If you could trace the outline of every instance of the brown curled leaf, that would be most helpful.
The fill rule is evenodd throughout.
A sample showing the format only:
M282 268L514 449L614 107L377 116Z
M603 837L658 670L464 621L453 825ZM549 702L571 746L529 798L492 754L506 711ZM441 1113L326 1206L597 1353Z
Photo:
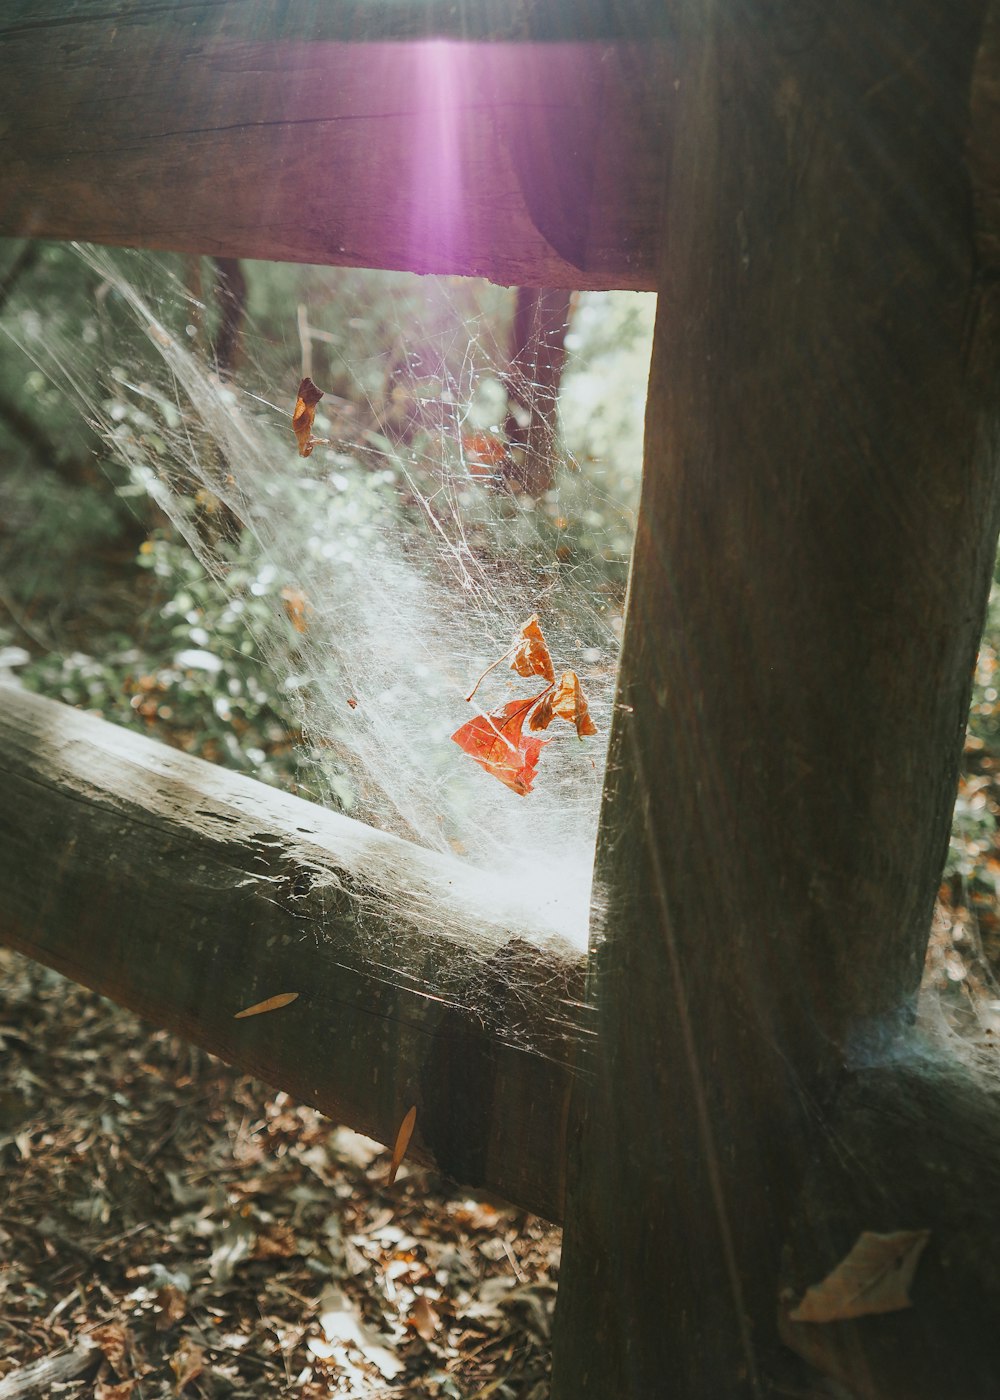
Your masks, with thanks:
M299 455L303 457L310 456L315 445L326 441L312 436L316 407L323 396L323 391L319 390L309 377L301 379L292 420L292 428L297 438Z
M521 628L520 637L516 640L514 655L509 666L521 676L528 677L538 674L552 684L555 678L551 656L538 622L537 615L533 615Z
M412 1106L408 1111L401 1122L394 1145L388 1173L385 1184L390 1187L394 1182L399 1168L404 1157L415 1126L417 1111L416 1106Z
M572 671L564 671L559 684L551 698L551 703L553 714L573 724L580 738L598 733L597 728L589 714L588 704L576 673Z
M538 702L532 711L528 720L528 729L534 731L542 731L548 728L554 718L553 701L554 692L551 688Z
M283 1008L299 997L299 992L290 992L275 995L248 1007L234 1014L234 1019L246 1018Z

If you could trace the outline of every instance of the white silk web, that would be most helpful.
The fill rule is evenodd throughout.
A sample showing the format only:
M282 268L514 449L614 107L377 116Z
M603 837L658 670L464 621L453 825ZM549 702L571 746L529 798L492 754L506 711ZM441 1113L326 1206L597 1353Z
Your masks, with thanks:
M269 384L262 364L268 349L249 327L241 373L223 378L184 332L185 316L195 322L203 310L189 288L145 257L87 248L80 254L101 279L101 292L130 310L135 336L108 367L105 398L95 403L67 351L47 345L45 371L81 398L116 454L167 515L209 574L235 595L256 587L276 599L272 614L256 624L257 642L298 717L304 790L359 820L467 861L495 878L524 905L526 924L585 944L595 832L613 698L623 586L637 488L652 298L622 293L631 325L631 357L615 379L598 355L576 373L570 355L561 410L565 438L599 460L578 461L560 449L551 484L538 498L504 489L494 447L503 430L510 292L480 287L478 310L469 318L470 287L459 279L399 279L395 345L374 340L364 273L317 274L315 304L288 307L288 323L302 343L303 364L326 392L313 431L326 442L300 458L290 424L297 375ZM569 725L552 726L531 794L514 794L460 751L449 736L467 720L541 688L500 665L468 704L464 699L480 672L508 648L517 629L533 613L540 619L557 667L578 672L600 733L581 742ZM604 315L600 298L584 298L576 313L577 328Z

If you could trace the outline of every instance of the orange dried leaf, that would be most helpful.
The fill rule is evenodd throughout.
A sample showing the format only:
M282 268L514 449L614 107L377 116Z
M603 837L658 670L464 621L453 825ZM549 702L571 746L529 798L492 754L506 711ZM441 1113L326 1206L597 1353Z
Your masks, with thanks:
M522 731L525 719L536 703L537 697L510 702L500 710L478 716L464 725L451 736L453 741L486 770L519 795L525 796L531 791L541 750L547 741L523 736Z
M305 594L289 585L285 585L281 591L281 595L287 615L294 628L298 633L303 634L307 631L309 621L314 609Z
M538 675L553 684L555 677L551 656L538 622L537 615L533 615L522 627L510 666L520 675L526 677Z
M394 1182L400 1165L404 1157L415 1126L417 1111L416 1106L412 1106L404 1117L398 1130L393 1150L389 1169L385 1184L390 1187Z
M246 1018L276 1010L287 1006L299 996L299 992L289 992L275 995L235 1013L234 1019Z
M497 467L503 463L507 455L507 447L505 441L493 434L482 431L464 435L461 440L463 450L467 457L474 459L472 465L481 464Z
M930 1230L922 1229L883 1234L865 1231L861 1234L848 1254L825 1279L808 1288L800 1303L788 1315L790 1321L804 1323L824 1323L901 1310L912 1306L909 1291L918 1263L930 1237Z
M588 705L576 673L572 671L565 671L562 675L559 685L553 694L551 700L553 714L573 724L579 737L597 734L597 728L589 714Z
M313 438L312 432L317 406L323 394L308 376L300 381L292 422L292 428L297 438L299 456L310 457L314 446L326 440Z

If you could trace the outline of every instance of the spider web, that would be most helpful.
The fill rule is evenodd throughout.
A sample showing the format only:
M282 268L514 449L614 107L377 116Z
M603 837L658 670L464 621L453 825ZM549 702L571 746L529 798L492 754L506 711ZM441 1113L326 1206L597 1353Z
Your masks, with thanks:
M285 360L316 376L325 393L313 429L325 441L302 459L289 426L296 381L268 382L268 346L252 324L243 336L244 359L237 377L222 376L191 336L205 310L197 294L147 256L80 248L103 290L129 309L136 333L106 370L107 399L95 404L69 354L49 346L47 371L78 395L112 447L222 587L233 587L233 546L252 561L256 588L280 600L255 637L301 726L303 787L324 803L377 828L461 858L517 892L528 924L585 945L595 835L614 690L624 578L637 486L652 298L627 293L645 321L628 390L609 403L601 362L573 371L573 334L563 397L564 439L608 455L582 461L556 447L552 487L537 498L509 490L496 455L506 409L507 334L512 293L459 279L400 277L394 294L391 344L370 314L376 274L315 271L309 303L288 307ZM450 737L465 721L539 689L502 666L488 676L471 705L465 699L479 673L506 650L521 624L537 613L558 670L572 668L580 676L599 735L580 742L570 726L552 726L531 795L515 795L463 754ZM575 327L602 316L600 297L589 297L577 309Z

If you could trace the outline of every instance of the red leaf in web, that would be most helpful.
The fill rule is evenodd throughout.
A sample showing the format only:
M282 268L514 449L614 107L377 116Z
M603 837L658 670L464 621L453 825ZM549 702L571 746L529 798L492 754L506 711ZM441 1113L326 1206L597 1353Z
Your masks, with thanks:
M522 735L523 724L537 697L511 702L492 714L478 716L464 725L451 736L454 742L487 771L519 795L526 795L531 791L541 750L546 741Z

